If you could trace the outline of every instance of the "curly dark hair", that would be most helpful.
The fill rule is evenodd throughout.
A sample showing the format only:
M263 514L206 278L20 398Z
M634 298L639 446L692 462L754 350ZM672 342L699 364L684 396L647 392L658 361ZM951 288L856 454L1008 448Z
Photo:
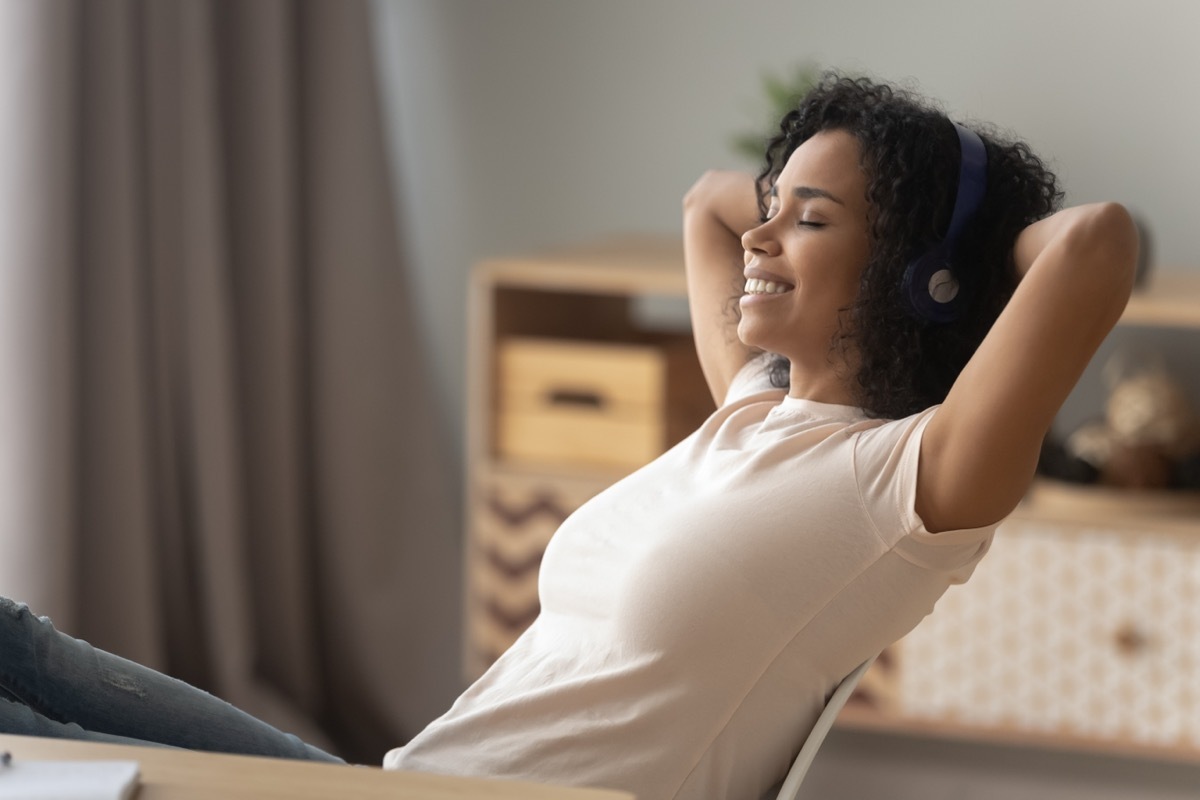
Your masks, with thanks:
M756 180L759 211L765 216L769 191L792 153L805 141L821 131L844 130L859 141L870 209L870 252L855 303L842 310L840 328L830 346L856 355L857 371L852 384L857 404L870 416L899 419L941 402L1011 296L1017 282L1012 251L1017 235L1025 226L1057 210L1063 197L1054 175L1024 142L1006 140L990 126L970 125L984 141L988 159L986 195L958 245L956 261L969 267L959 271L967 300L957 320L940 324L923 321L913 314L899 289L908 263L942 238L947 230L957 189L960 154L957 133L945 114L930 102L895 86L829 73L782 120L779 133L767 142L765 165ZM772 383L782 389L789 385L788 359L773 355L769 367Z

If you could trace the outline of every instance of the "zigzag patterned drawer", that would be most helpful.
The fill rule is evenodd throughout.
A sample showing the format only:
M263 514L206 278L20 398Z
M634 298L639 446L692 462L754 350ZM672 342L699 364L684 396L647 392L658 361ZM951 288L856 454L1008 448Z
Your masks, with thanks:
M553 534L570 513L607 486L608 482L580 479L501 473L494 470L478 482L473 498L471 537L467 562L468 591L466 672L468 678L476 677L504 652L533 621L540 610L537 591L538 572L544 550Z
M1145 531L1068 526L1013 519L1001 526L990 551L966 586L951 588L931 616L900 643L899 711L906 715L985 726L1160 746L1200 747L1200 535L1175 530Z

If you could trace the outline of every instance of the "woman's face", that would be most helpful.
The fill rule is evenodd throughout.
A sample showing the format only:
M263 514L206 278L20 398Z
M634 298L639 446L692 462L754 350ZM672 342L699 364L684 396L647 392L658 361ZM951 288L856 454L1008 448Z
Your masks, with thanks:
M838 329L839 310L851 304L857 296L860 277L869 254L868 211L866 177L860 165L860 148L852 133L832 129L814 135L792 153L772 190L766 221L744 234L746 290L740 299L739 337L745 344L788 357L793 363L793 377L798 369L828 370L829 345Z

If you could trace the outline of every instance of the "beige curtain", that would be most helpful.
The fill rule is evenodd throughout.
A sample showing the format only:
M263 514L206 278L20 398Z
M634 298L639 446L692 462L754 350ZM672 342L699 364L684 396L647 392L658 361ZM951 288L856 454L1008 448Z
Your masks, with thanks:
M426 721L429 699L412 695L429 673L454 669L456 633L432 628L420 612L432 585L457 569L426 558L452 516L447 454L440 452L405 292L388 184L365 5L351 0L3 0L0 4L0 593L25 601L74 635L196 683L269 720L358 760L373 761Z

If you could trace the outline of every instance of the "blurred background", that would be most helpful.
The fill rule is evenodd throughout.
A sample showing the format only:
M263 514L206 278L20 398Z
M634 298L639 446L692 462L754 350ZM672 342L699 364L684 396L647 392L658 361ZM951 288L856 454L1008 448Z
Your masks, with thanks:
M459 676L462 460L468 271L477 260L629 232L678 233L681 196L706 167L755 168L731 146L737 134L770 129L763 80L809 63L906 83L939 100L956 120L987 120L1024 138L1059 172L1069 203L1120 200L1143 222L1154 268L1200 271L1198 105L1186 97L1200 69L1200 6L1187 0L1149 0L1134 6L1093 0L983 2L574 0L0 0L0 593L23 600L73 634L195 682L347 756L373 762L445 709L463 687ZM813 773L816 797L1190 797L1200 776L1195 767L843 732L831 738ZM1101 391L1091 376L1082 394Z

